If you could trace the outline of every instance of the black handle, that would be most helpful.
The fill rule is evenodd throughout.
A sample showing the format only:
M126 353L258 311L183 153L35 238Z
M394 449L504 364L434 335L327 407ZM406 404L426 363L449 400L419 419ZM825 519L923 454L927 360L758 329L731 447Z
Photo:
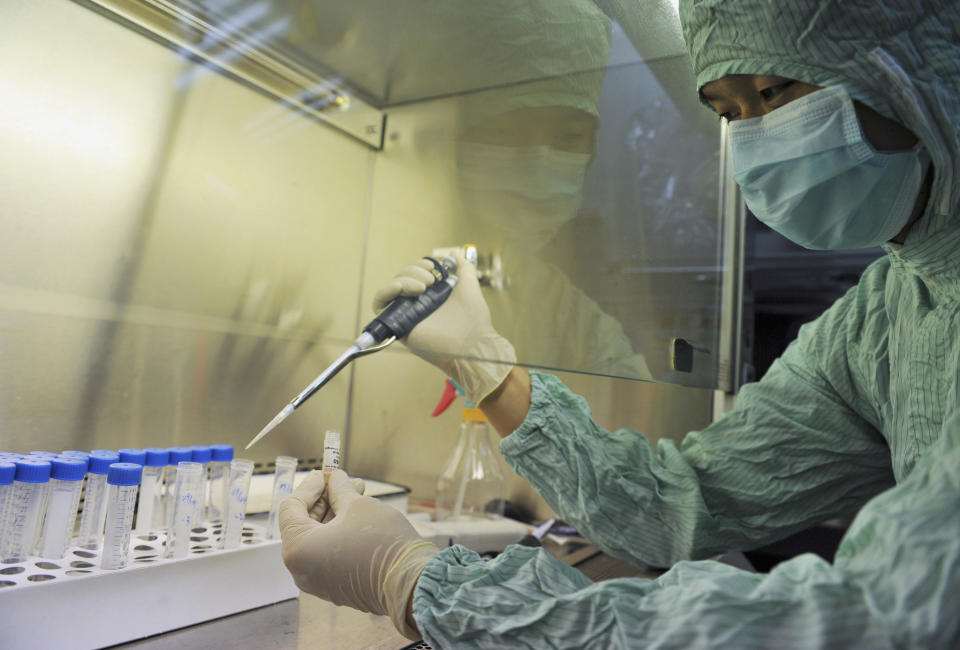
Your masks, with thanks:
M392 336L403 338L418 324L430 315L446 301L453 289L453 285L447 281L438 281L427 288L425 292L416 297L398 297L362 330L371 334L377 343L381 342Z

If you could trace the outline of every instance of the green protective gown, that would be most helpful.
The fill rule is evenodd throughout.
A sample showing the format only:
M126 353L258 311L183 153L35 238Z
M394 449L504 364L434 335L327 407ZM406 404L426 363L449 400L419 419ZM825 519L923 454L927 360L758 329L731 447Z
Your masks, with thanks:
M926 211L903 245L886 245L888 255L869 267L857 286L802 332L761 381L742 388L736 409L702 431L689 433L679 448L664 439L655 450L643 436L631 431L606 432L592 421L587 404L552 376L534 373L531 409L523 425L500 444L514 471L528 478L554 509L607 552L633 562L673 568L656 580L618 579L595 584L541 550L514 546L490 562L457 545L441 552L426 566L415 591L414 612L421 631L434 648L560 648L960 648L960 241L958 131L960 120L960 3L913 0L681 0L681 18L699 85L732 73L770 73L820 85L845 84L852 96L909 127L930 151L936 175ZM760 546L829 518L856 514L832 565L813 555L801 555L762 575L701 559L722 551Z

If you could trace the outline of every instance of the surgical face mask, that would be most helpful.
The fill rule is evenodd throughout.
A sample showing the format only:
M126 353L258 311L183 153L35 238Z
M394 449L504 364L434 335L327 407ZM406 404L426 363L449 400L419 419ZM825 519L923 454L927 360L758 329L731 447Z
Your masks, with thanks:
M752 213L771 228L800 245L815 250L863 248L876 246L896 236L907 223L922 185L930 157L921 146L902 152L878 152L864 139L851 98L842 86L823 89L799 98L761 117L734 122L729 125L735 179Z
M545 146L527 147L512 147L462 142L458 144L458 173L462 198L467 213L495 229L510 243L527 249L538 250L548 243L563 225L575 217L580 205L584 179L591 159L590 155L559 151Z

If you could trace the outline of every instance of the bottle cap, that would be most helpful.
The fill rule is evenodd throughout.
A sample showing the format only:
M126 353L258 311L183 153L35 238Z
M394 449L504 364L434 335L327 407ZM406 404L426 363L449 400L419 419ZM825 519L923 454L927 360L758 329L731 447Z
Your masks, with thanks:
M116 450L100 449L95 449L90 452L91 455L104 454L102 453L111 454L117 454Z
M143 449L133 448L123 448L118 450L120 463L129 463L133 464L144 465L146 460L146 453Z
M60 452L59 456L73 456L78 457L87 458L91 455L88 452L76 450L65 450Z
M471 407L465 407L462 412L462 420L474 422L487 422L486 416L484 414L479 408Z
M61 457L51 460L51 467L50 478L65 481L80 481L85 477L87 470L87 461L83 459L64 457Z
M4 460L10 462L23 458L23 455L11 452L0 452L0 460Z
M58 454L54 452L48 451L30 451L28 455L43 458L55 458Z
M147 448L144 450L146 455L145 464L152 467L166 466L169 462L169 451L165 448L155 448Z
M234 455L234 446L227 444L215 444L210 447L212 451L212 460L219 462L227 462L233 459Z
M169 457L168 464L171 465L176 466L181 462L188 462L192 460L192 453L190 448L181 446L168 447Z
M8 485L12 483L14 479L16 471L16 465L12 462L0 461L0 485Z
M110 465L107 477L107 483L112 485L123 486L128 486L139 485L141 481L142 469L142 465L134 463L118 462Z
M191 461L201 463L206 463L210 462L212 455L212 451L209 446L199 445L189 447L192 453Z
M110 465L119 461L119 455L115 452L109 452L106 450L100 450L97 452L92 452L89 459L88 472L93 474L104 475L108 474Z
M51 469L51 465L49 461L40 459L25 458L15 462L16 467L15 480L20 482L29 483L44 483L48 482Z

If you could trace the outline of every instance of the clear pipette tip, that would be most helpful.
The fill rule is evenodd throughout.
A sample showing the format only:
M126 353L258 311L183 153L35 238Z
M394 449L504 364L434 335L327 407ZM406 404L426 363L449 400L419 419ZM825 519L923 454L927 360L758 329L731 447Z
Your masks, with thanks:
M257 442L261 439L269 432L277 426L295 410L294 404L287 404L244 448L246 450L253 446Z

